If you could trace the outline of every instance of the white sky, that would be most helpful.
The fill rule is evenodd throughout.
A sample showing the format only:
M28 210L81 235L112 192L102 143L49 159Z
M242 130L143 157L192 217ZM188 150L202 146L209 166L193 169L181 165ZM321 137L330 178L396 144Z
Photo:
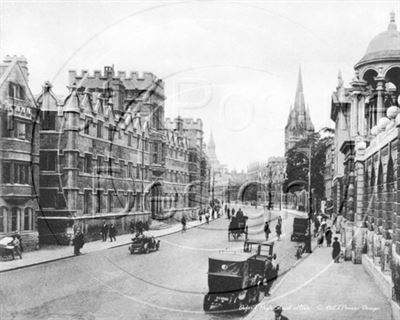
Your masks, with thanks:
M65 95L69 69L102 70L104 65L114 64L116 71L150 71L166 81L166 117L178 116L203 118L206 141L212 128L219 159L231 168L245 169L249 162L284 154L284 130L290 106L294 99L299 65L301 65L306 102L310 108L312 120L316 128L333 125L329 120L331 92L336 88L338 70L341 68L346 85L353 78L353 65L361 59L371 39L387 28L390 10L394 10L399 21L400 1L160 1L0 1L0 55L12 54L23 55L28 59L31 89L35 93L39 92L44 81L50 79L57 94Z

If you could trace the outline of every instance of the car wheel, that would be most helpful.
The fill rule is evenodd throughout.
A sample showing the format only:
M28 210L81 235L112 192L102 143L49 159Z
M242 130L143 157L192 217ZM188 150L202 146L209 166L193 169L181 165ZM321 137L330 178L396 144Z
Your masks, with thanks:
M206 294L203 301L203 309L205 312L209 311L211 307L212 301L213 300L211 295L210 294Z

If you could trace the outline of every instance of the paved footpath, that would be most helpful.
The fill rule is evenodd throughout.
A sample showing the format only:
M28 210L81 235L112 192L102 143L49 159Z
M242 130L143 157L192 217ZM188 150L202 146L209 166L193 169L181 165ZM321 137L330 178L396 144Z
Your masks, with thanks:
M320 320L339 319L343 320L368 319L388 320L392 319L390 302L389 302L366 272L361 264L354 264L350 261L337 264L332 262L331 255L331 248L323 247L314 249L313 253L304 256L291 271L281 278L271 292L271 296L265 299L247 316L246 320L261 320L275 319L272 309L278 305L283 307L283 314L291 320L313 320Z
M36 265L73 257L73 246L58 246L46 246L36 251L32 251L23 253L23 259L16 258L15 260L7 261L0 261L0 273ZM106 249L110 249L121 246L127 245L131 243L132 234L124 234L116 237L117 241L113 242L105 241L107 242L100 241L102 240L87 242L81 250L82 254L85 254ZM143 233L157 237L162 237L177 232L181 232L182 228L181 224L178 223L159 230L152 230L146 231ZM195 220L187 222L187 229L197 227L205 223L205 219L203 218L202 222ZM272 213L273 217L277 217L280 213L279 211ZM247 206L241 205L236 205L236 207L242 207L245 211ZM211 223L214 220L210 220Z

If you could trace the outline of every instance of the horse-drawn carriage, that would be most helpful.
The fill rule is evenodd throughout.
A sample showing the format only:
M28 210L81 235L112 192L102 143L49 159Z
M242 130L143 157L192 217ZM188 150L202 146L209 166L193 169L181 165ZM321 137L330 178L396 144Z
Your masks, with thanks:
M230 223L229 222L228 237L228 241L231 241L231 237L236 240L243 234L245 235L245 240L249 239L248 238L248 227L246 224L248 217L243 215L237 215L232 217Z

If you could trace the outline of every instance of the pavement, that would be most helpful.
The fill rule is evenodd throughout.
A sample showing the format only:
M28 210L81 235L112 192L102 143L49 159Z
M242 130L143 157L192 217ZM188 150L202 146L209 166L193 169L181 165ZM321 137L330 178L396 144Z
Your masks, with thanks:
M313 248L313 253L304 255L282 278L278 279L276 284L271 291L271 296L266 298L254 308L252 312L246 316L246 320L261 320L275 319L273 309L277 305L282 306L284 315L291 320L300 320L305 319L309 320L348 319L369 319L388 320L392 319L390 302L381 292L373 280L366 272L362 264L354 264L350 261L342 261L338 264L333 262L331 256L331 248L326 247L316 248L314 239Z
M15 258L15 260L7 261L0 261L0 273L2 273L13 270L25 268L32 266L74 257L73 246L59 246L55 245L53 246L45 246L37 250L23 253L23 259ZM110 242L108 240L104 242L100 240L98 241L87 242L81 250L82 255L102 250L115 248L127 245L131 243L132 234L124 234L116 237L118 241ZM157 237L161 237L172 234L177 232L181 232L182 228L181 224L179 222L173 225L161 224L156 226L157 230L152 230L146 231L143 233ZM206 223L204 217L202 222L195 220L187 222L187 229L195 228ZM273 219L277 218L281 213L278 211L273 211L272 218ZM247 206L241 205L237 205L233 207L241 207L245 210ZM214 221L211 218L210 221Z

